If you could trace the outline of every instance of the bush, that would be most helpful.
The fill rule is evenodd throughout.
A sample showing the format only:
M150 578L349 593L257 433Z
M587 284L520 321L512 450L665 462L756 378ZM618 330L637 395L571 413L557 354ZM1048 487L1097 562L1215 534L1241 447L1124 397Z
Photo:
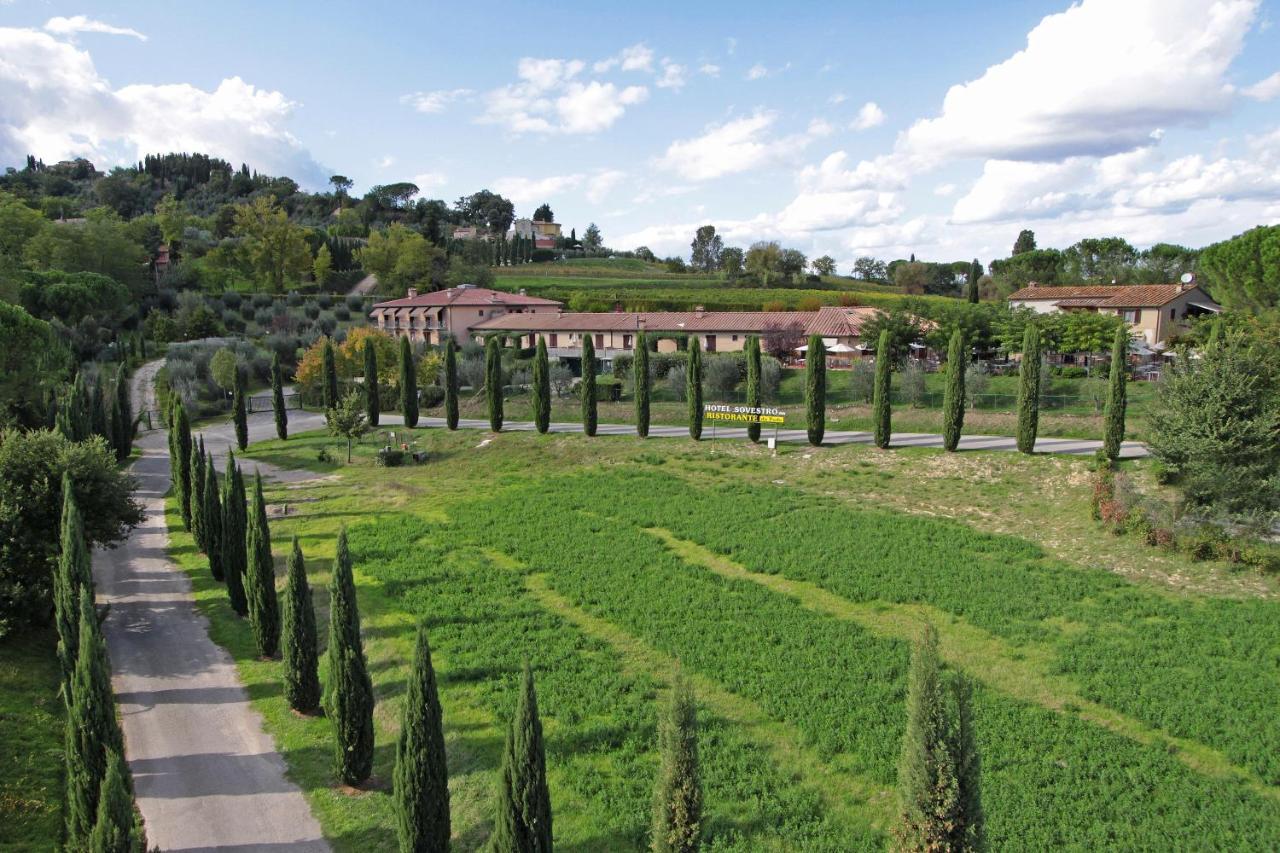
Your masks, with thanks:
M322 330L323 334L332 336L337 326L337 321L334 315L329 312L325 312L316 321L319 328Z
M345 305L340 305L334 309L333 314L339 322L348 322L351 318L351 313Z
M406 456L405 452L397 448L384 448L378 451L376 458L376 464L383 467L399 467L403 465Z
M346 298L345 302L349 311L360 314L364 312L364 298L358 294L349 294Z
M863 359L856 359L853 364L850 379L850 385L853 402L867 403L871 402L874 389L874 379L875 373L874 366L870 361Z
M553 250L547 249L535 249L531 254L531 260L535 263L542 263L554 261L556 258L556 254Z
M320 315L321 308L316 302L312 301L313 302L307 302L304 307L304 312L307 318L315 321Z
M1088 370L1083 367L1071 365L1062 365L1055 367L1052 371L1053 375L1063 378L1074 379L1088 378Z
M240 293L236 291L225 291L221 296L223 305L232 310L238 310L242 302L242 297Z
M296 308L301 306L303 304L304 300L303 296L295 290L296 291L290 291L287 297L287 302L288 306Z
M717 354L705 359L704 367L705 379L705 385L710 395L722 399L731 395L739 382L744 378L743 369L745 365L745 359L741 359L725 354Z
M420 405L424 408L429 409L438 407L443 403L445 394L443 387L434 384L423 386L420 392Z
M334 303L331 295L327 293L321 293L316 297L316 301L320 308L326 310L330 309Z
M762 401L773 402L777 400L781 382L783 369L781 364L776 358L766 356L761 359L760 388Z
M270 326L274 317L274 309L270 306L256 309L254 315L254 322L263 327Z
M908 359L900 372L899 386L903 399L913 407L917 407L923 404L926 392L925 372L918 360Z
M271 306L274 301L271 295L266 293L255 293L252 298L253 308L258 309Z
M675 397L677 400L684 401L686 397L687 385L687 368L684 366L676 366L669 369L666 376L666 381L668 389Z

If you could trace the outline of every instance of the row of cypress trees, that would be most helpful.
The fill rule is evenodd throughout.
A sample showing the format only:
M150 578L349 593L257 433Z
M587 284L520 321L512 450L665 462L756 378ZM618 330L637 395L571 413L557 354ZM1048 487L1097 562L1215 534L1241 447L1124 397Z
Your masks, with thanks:
M110 380L101 371L91 383L82 371L62 393L50 395L47 425L71 441L82 441L96 435L104 439L119 462L127 459L131 451L135 428L126 368L119 366Z
M61 690L66 710L64 749L66 789L65 849L103 851L107 853L142 853L147 847L141 820L134 807L132 777L123 756L123 737L116 718L106 646L94 604L94 590L89 553L71 476L64 475L60 540L61 550L54 577L55 622L58 633L58 656L62 674Z

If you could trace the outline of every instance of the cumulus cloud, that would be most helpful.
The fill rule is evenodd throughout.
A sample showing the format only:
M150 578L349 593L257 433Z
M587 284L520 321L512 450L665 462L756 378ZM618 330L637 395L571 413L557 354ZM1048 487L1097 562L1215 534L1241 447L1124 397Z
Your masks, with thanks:
M147 36L132 28L114 26L82 15L77 15L70 17L57 16L49 19L44 26L45 30L56 35L71 37L79 33L91 33L126 36L135 38L143 42L147 41Z
M1280 96L1280 71L1279 71L1244 89L1242 94L1259 101L1270 101Z
M116 89L99 75L89 53L48 33L26 29L0 27L0 104L4 104L0 127L0 162L17 162L30 152L48 161L86 156L101 166L136 162L148 153L172 151L201 151L272 174L286 174L310 186L322 186L328 174L286 128L295 105L281 92L261 89L236 77L224 79L212 92L189 84L138 84Z
M869 101L862 106L857 115L851 123L851 128L858 131L866 130L883 124L886 119L886 113L874 102Z
M701 181L758 168L785 160L802 150L816 138L827 135L832 131L831 125L819 120L812 121L804 133L778 137L771 136L770 131L777 120L777 113L757 110L754 114L709 127L701 136L672 142L658 162L659 167L679 174L689 180Z
M594 73L605 73L616 67L620 67L622 71L639 71L648 72L653 70L654 52L642 42L624 49L616 56L594 63L593 68Z
M401 96L400 103L410 106L418 112L430 114L442 112L449 104L474 94L472 90L463 88L448 90L420 91Z
M662 62L662 73L654 83L659 88L670 88L678 90L684 86L686 81L686 70L683 66L664 58Z
M605 169L598 171L588 178L585 194L589 202L593 204L600 204L626 179L627 174L621 170Z
M721 66L711 63L704 63L699 68L700 73L712 77L719 77L721 70Z
M493 183L497 192L520 204L538 203L565 193L582 189L586 198L593 204L599 204L627 177L625 172L613 169L600 169L590 173L582 172L533 178L513 176L500 178Z
M418 186L421 194L423 196L448 184L448 179L445 174L438 172L424 172L413 176L410 181Z
M517 65L517 82L488 92L484 97L486 109L478 122L505 125L512 133L587 134L602 131L613 125L629 107L646 101L650 92L643 86L619 86L594 80L585 83L576 79L586 66L579 60L521 58Z

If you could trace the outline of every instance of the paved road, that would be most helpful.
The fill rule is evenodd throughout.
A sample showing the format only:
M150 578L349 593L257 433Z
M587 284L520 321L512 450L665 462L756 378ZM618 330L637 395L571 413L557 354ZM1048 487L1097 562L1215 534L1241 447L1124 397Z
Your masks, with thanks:
M285 778L285 765L252 707L230 656L210 640L205 619L195 610L189 579L165 556L168 542L162 499L169 486L169 463L165 433L157 430L141 437L142 456L133 466L146 519L120 548L95 552L94 565L99 601L111 605L104 626L111 657L114 687L122 714L127 754L150 843L166 851L202 851L215 849L325 851L329 850L299 788ZM157 365L153 363L138 371L134 399L140 407L145 400L145 388Z

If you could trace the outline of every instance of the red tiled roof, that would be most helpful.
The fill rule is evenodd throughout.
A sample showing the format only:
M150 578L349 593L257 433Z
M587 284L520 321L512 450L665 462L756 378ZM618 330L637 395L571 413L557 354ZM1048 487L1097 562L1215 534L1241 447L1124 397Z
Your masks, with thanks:
M701 332L705 333L730 332L761 333L796 324L808 328L819 312L582 312L553 314L548 313L510 314L490 318L471 327L473 331L518 331L523 332L546 331L631 331L643 328L647 331L661 333Z
M859 337L863 324L881 312L877 308L860 306L858 307L824 307L819 310L813 321L807 328L807 334L815 334L827 337Z
M493 305L518 306L561 306L559 301L474 287L456 287L374 304L373 309L459 306L468 307L479 307Z
M1009 296L1009 300L1051 300L1063 307L1156 307L1161 306L1188 292L1198 291L1198 285L1186 286L1179 284L1147 285L1031 286L1020 289Z

